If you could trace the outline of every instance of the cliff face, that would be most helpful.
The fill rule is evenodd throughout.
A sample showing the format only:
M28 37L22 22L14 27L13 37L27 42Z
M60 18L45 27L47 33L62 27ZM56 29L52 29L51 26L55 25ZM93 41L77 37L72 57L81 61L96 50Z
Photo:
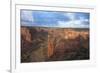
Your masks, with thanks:
M54 30L48 35L52 36L48 38L50 39L49 44L51 44L52 43L54 48L51 48L50 50L50 46L48 50L50 51L48 52L50 53L48 53L50 58L52 58L48 60L58 60L69 59L67 60L71 59L74 59L76 56L76 59L81 59L84 57L87 58L85 59L89 58L89 31L88 30L86 31L84 30L78 31L74 29L66 29L62 30L58 29L59 30ZM79 57L77 56L75 55L79 55ZM82 52L82 56L81 54ZM83 55L87 55L85 56ZM50 52L51 51L51 54Z
M30 43L32 43L30 31L28 28L24 27L22 28L21 29L21 47L22 53L28 51L30 48L32 44Z
M22 29L21 27L21 35L22 39L23 39L28 42L31 43L32 42L31 38L32 38L30 31L28 28L23 27Z
M32 37L30 33L30 30L29 29L25 27L21 27L21 60L22 62L26 61L27 62L29 58L27 57L30 56L26 53L30 53L29 52L32 48L31 49L32 43L32 39L31 41Z
M21 62L35 62L44 61L45 58L46 60L47 54L47 45L48 47L47 42L48 44L47 39L47 34L46 30L41 29L37 28L27 27L21 27Z

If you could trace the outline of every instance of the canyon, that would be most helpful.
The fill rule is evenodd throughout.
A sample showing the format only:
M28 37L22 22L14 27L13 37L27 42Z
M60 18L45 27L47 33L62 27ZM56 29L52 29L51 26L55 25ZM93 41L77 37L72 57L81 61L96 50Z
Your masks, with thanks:
M21 62L36 62L53 61L57 61L78 60L82 60L89 59L89 29L87 28L55 28L39 27L30 27L22 26L21 29Z

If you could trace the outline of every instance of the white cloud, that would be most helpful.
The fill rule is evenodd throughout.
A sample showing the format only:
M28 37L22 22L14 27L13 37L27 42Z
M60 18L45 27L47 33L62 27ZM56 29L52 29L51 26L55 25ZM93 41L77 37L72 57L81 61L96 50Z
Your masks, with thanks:
M89 20L87 19L78 19L80 20L76 20L66 21L58 21L58 27L62 27L65 28L63 27L74 28L88 28L89 26L89 24L85 24L85 22L89 22Z
M74 13L65 13L64 15L67 17L69 17L70 21L58 21L58 26L56 27L64 27L62 28L66 27L71 28L69 27L74 28L89 28L89 23L88 25L89 19L84 18L86 17L81 16L80 15L78 19L76 19L76 14Z
M23 11L22 11L21 15L21 19L27 21L34 22L34 17L33 19L32 11L25 10Z

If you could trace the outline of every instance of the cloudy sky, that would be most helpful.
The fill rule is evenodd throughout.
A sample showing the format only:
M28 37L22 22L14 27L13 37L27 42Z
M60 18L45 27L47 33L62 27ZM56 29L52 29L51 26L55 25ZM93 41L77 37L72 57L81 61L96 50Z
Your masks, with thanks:
M30 10L21 10L21 25L24 26L33 26L48 27L60 27L65 28L66 27L71 28L69 27L74 28L89 28L89 21L90 17L89 19L89 13L75 12L62 12L48 11L36 11L32 10L34 11Z

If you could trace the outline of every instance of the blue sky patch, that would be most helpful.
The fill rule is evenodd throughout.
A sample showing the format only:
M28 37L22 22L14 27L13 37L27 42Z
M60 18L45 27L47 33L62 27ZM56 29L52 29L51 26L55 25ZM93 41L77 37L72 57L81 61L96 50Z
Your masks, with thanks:
M64 12L56 11L58 12L54 11L42 11L28 10L21 10L21 26L32 26L47 27L57 27L66 28L64 27L71 28L69 27L74 28L89 28L89 21L90 17L89 13L77 12Z

